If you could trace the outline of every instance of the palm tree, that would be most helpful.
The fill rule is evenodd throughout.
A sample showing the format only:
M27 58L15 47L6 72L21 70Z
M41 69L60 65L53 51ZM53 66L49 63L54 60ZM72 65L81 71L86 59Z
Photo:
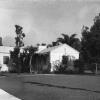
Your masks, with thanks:
M80 50L80 40L77 38L76 37L77 34L73 34L70 36L66 34L60 34L64 37L57 38L57 42L60 43L64 44L65 43L78 50Z

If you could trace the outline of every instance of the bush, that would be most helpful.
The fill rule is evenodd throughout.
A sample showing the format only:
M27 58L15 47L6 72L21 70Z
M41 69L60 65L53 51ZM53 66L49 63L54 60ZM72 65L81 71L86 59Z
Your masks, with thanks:
M56 65L55 66L56 70L55 73L66 73L67 66L68 60L68 56L63 56L62 58L62 62L60 64Z
M65 73L66 67L65 66L61 64L62 65L55 65L56 70L55 73Z
M79 73L83 73L84 71L84 63L83 62L79 60L75 60L74 63L75 71Z

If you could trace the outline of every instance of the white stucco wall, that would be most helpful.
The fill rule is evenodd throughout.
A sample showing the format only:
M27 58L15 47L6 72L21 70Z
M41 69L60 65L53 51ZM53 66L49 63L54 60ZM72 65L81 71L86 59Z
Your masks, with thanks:
M4 64L4 60L3 62L5 56L9 57L10 59L10 51L13 51L13 47L0 46L0 67L1 67L0 71L8 71L8 68L6 64Z
M0 71L8 71L8 66L2 62L5 62L3 60L4 58L2 57L6 56L10 57L10 54L8 54L0 53L0 67L1 67Z
M51 71L54 71L55 70L54 65L60 63L62 61L62 57L63 55L70 56L71 56L71 59L79 59L79 52L70 47L66 45L62 45L62 46L55 49L50 52L50 59L51 67Z

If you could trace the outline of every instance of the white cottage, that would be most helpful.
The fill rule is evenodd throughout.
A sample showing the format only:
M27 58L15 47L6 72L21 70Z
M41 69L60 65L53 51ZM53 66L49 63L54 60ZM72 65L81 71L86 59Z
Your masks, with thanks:
M13 50L14 47L0 46L0 71L8 71L8 69L7 65L9 61L10 55L10 51L14 51Z
M43 55L48 55L47 59L48 57L47 61L48 63L48 59L51 66L51 70L50 68L51 72L55 70L55 66L54 68L55 64L56 64L60 63L62 60L62 56L65 56L63 55L70 57L68 58L72 60L79 59L79 52L73 48L66 44L62 44L57 46L46 48L38 51L40 52L37 52L38 54ZM47 64L46 62L45 64Z

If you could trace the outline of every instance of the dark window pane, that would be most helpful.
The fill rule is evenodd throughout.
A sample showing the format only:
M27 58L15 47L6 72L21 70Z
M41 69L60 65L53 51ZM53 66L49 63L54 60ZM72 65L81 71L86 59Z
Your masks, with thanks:
M8 56L4 56L3 58L3 62L4 64L8 64L9 60L9 57Z

